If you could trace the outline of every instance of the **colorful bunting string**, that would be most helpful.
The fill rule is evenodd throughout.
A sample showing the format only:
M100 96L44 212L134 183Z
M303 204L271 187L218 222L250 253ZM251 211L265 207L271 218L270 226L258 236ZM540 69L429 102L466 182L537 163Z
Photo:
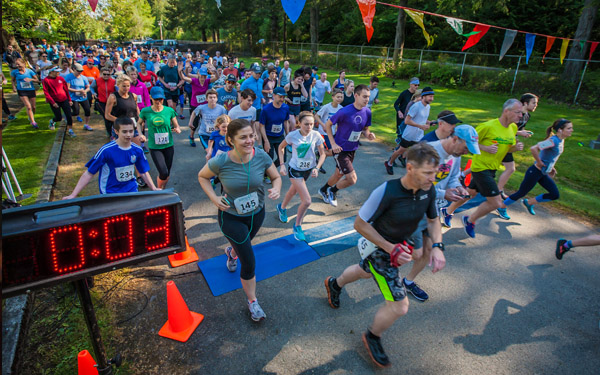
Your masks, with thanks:
M542 59L542 63L544 63L544 59L551 48L553 44L556 39L555 37L550 37L550 35L547 39L546 43L545 52Z
M489 25L477 24L474 29L474 31L478 31L478 33L470 36L467 40L465 44L462 49L462 51L464 51L470 48L478 43L485 34L489 31L490 27Z
M428 34L425 28L423 18L424 18L424 14L422 12L418 12L406 9L404 9L404 10L418 26L422 29L423 33L424 36L427 42L427 47L431 46L434 42L434 38Z
M95 12L98 2L98 0L88 0L88 2L93 12Z
M507 52L514 42L517 32L516 30L506 30L504 40L501 48L499 60L502 60L504 56Z
M562 65L563 63L563 61L566 55L566 53L570 39L563 39L560 52L560 61Z
M535 40L536 35L534 34L526 34L526 38L525 42L526 48L526 63L527 65L532 52Z
M302 12L305 5L306 0L281 0L282 6L290 20L293 24L297 21Z
M592 42L590 48L589 58L588 61L591 60L593 54L599 43L600 42Z
M469 37L470 36L479 33L475 31L468 33L463 33L463 25L461 20L454 18L446 18L446 22L452 27L457 34L465 37Z
M356 0L359 6L359 7L365 27L367 36L367 41L370 41L374 31L372 24L376 9L376 0Z

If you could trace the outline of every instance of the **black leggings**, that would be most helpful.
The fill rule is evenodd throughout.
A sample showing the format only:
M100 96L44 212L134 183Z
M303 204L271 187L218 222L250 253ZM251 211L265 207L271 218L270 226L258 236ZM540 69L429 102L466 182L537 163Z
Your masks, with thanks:
M73 116L79 116L80 112L79 105L80 107L80 104L84 111L84 115L88 118L91 114L90 108L90 104L88 100L85 100L80 102L76 101L73 101L72 110Z
M281 165L282 161L279 159L278 154L278 149L282 141L279 141L278 138L272 138L268 136L267 137L267 138L270 144L270 148L268 154L274 162L275 167L279 167ZM287 154L286 156L286 151L284 151L284 158L283 163L285 163ZM274 158L277 156L277 157L276 161Z
M172 146L162 149L150 149L151 156L154 163L159 173L159 178L162 180L167 180L169 177L174 155L174 147Z
M10 116L11 114L11 112L7 103L3 95L2 98L2 108L4 113Z
M240 277L244 280L251 280L255 275L255 256L252 248L251 241L255 236L262 225L265 217L265 212L264 207L253 216L238 216L218 210L218 220L221 230L225 235L239 258L241 265ZM241 244L237 243L245 239Z
M55 123L59 123L61 121L62 117L61 112L61 108L64 113L67 123L68 126L72 126L73 122L71 112L71 107L69 104L69 100L65 100L67 101L60 102L56 102L57 106L59 107L55 107L51 105L50 104L51 109L53 112L54 116L53 120Z
M523 197L533 189L537 183L549 192L536 196L536 200L540 203L558 199L560 196L559 191L553 179L549 176L544 174L533 164L526 172L523 180L518 191L509 197L511 200L516 201Z

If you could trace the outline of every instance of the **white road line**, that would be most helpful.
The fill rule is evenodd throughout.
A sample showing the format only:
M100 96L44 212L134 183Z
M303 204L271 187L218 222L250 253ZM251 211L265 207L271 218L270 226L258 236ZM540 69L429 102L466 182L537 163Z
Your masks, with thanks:
M342 233L329 237L319 240L309 243L307 244L310 246L316 245L319 244L348 235L355 233L356 233L356 230L353 230L349 231Z

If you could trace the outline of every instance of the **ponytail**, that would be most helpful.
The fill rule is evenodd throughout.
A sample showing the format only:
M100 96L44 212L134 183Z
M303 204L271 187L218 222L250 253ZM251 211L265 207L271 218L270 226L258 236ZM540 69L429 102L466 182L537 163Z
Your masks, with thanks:
M559 130L564 128L568 123L572 122L566 119L562 118L557 120L554 123L546 129L546 139L550 138L553 135Z

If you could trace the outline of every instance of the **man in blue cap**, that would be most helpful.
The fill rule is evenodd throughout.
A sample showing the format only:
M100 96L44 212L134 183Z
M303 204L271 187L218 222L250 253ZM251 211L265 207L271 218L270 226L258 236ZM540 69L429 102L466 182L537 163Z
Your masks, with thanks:
M240 87L240 91L247 89L253 91L256 96L252 106L256 109L256 117L260 118L261 107L261 103L263 98L263 93L262 93L264 81L261 78L262 71L260 65L255 65L251 68L252 76L248 78L242 83ZM255 131L258 135L258 129L254 128Z
M259 121L259 125L264 149L274 161L275 166L279 167L282 162L285 163L285 160L281 161L277 157L279 146L284 139L288 128L288 123L290 115L289 106L283 102L286 95L285 89L278 87L273 90L273 101L265 105L260 114Z
M420 82L417 77L412 77L409 81L409 88L403 91L399 96L395 102L394 106L396 113L396 123L397 127L398 137L402 134L398 132L398 128L404 120L406 114L405 112L407 106L411 100L414 93L419 88Z

